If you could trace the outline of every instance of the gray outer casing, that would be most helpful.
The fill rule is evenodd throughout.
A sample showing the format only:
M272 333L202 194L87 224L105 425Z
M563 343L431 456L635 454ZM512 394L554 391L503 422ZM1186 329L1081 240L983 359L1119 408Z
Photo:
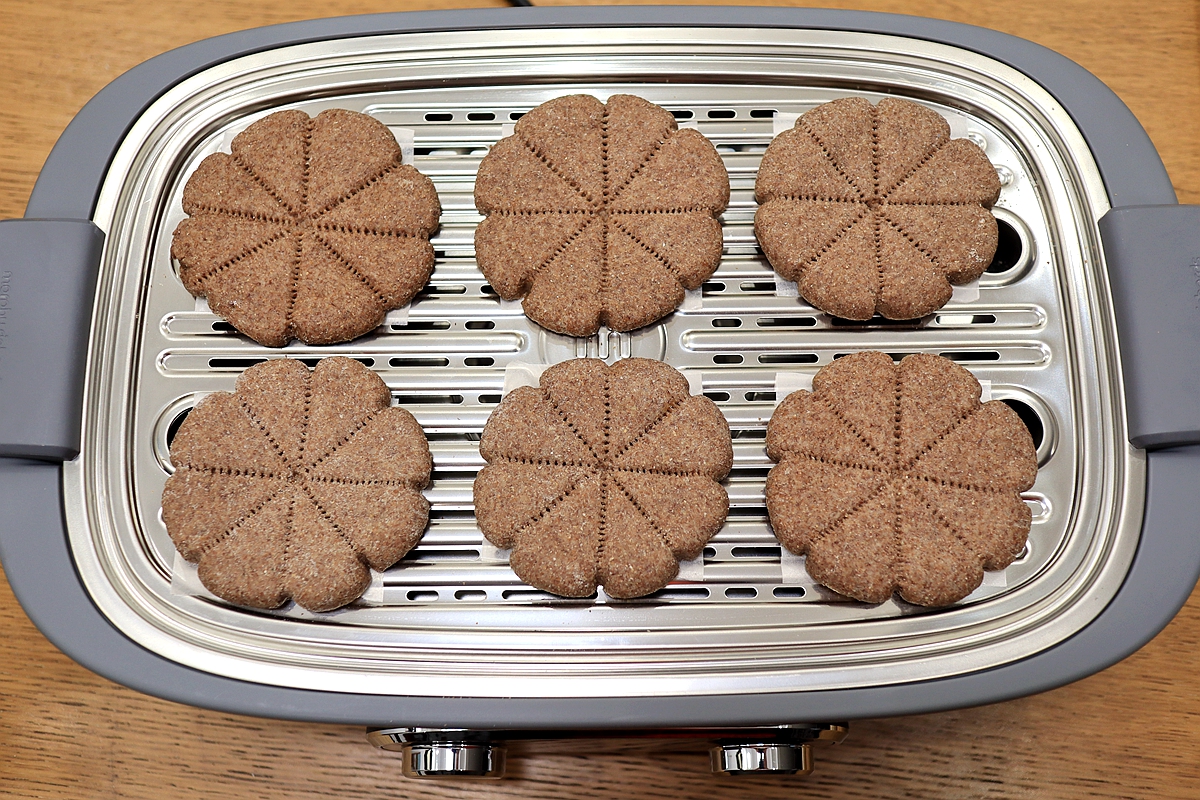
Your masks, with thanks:
M1192 499L1200 482L1200 447L1149 452L1145 522L1133 565L1116 597L1089 626L1063 643L1027 659L990 670L937 681L848 690L729 696L592 699L492 699L353 695L264 686L198 672L148 652L119 633L93 606L75 571L65 532L60 465L0 457L0 557L13 590L32 620L51 641L83 666L141 691L183 703L249 715L390 727L497 729L595 729L773 725L805 721L924 713L1003 700L1053 688L1101 670L1135 651L1166 625L1187 599L1200 571L1200 524ZM0 271L8 260L37 262L40 252L14 251L8 233L36 218L88 221L109 163L125 133L144 108L175 83L210 66L250 53L305 42L366 35L450 30L573 27L757 27L842 30L905 36L968 49L1012 66L1038 82L1067 109L1090 146L1114 209L1102 223L1116 291L1137 293L1146 282L1115 272L1136 269L1147 246L1156 245L1154 260L1182 262L1186 269L1165 272L1152 283L1156 291L1196 294L1195 278L1187 265L1200 251L1196 232L1182 232L1169 246L1154 234L1125 223L1129 206L1160 206L1136 212L1144 219L1167 219L1180 212L1168 175L1144 130L1116 95L1083 68L1043 47L1004 34L948 22L865 12L760 8L578 7L390 14L302 22L230 34L171 51L134 68L104 89L81 110L57 142L32 193L25 220L0 230ZM1167 334L1124 336L1132 313L1141 321L1145 303L1140 296L1117 305L1127 380L1137 381L1127 399L1142 442L1157 447L1200 442L1197 408L1178 418L1142 414L1160 398L1142 389L1163 373L1136 369L1146 346ZM1200 351L1200 328L1179 309L1185 325L1170 331L1172 372L1181 372L1179 359ZM88 245L74 264L79 287L93 287L98 258ZM78 445L80 406L76 399L57 439ZM63 351L77 361L60 365L78 379L84 367L84 346ZM1178 402L1194 402L1195 393L1185 393Z

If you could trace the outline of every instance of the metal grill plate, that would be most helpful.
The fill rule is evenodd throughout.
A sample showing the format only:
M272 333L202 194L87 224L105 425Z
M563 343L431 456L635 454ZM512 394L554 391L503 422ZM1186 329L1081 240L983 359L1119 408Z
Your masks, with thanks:
M1106 198L1082 139L1053 99L1011 69L969 53L894 36L754 31L662 30L624 31L622 44L590 30L388 36L291 47L229 62L185 81L152 106L129 134L105 182L94 220L107 234L88 371L84 453L65 475L71 545L88 589L115 625L147 648L200 669L265 683L350 692L487 696L601 696L839 688L926 679L991 667L1035 653L1086 625L1120 584L1136 543L1144 483L1141 454L1127 447L1107 289L1095 228ZM812 583L798 558L781 553L766 518L762 489L768 467L763 440L780 372L814 372L839 354L868 349L942 354L962 364L1042 426L1038 483L1024 496L1035 517L1027 552L954 608L930 611L894 600L876 607L849 601ZM246 611L188 589L161 519L159 497L170 468L167 441L182 415L207 393L232 389L241 370L268 357L315 359L334 354L356 357L375 370L426 429L434 459L430 527L418 548L376 581L365 602L327 614ZM513 363L550 363L583 356L660 358L680 369L724 411L735 437L729 520L698 561L659 594L633 601L557 599L521 583L476 528L470 503L481 429L502 395L506 369ZM415 166L435 182L443 207L431 285L374 333L344 345L270 350L238 335L183 290L169 257L171 233L181 218L182 185L199 162L261 116L286 107L315 114L329 106L359 110L415 135ZM659 325L579 340L543 331L493 293L474 263L473 179L481 157L519 115L553 96L634 93L660 104L713 140L728 167L732 189L721 266L703 289ZM1010 268L984 274L977 301L951 304L917 323L842 324L780 290L753 237L753 181L777 114L794 114L844 95L909 97L945 115L955 133L982 144L1005 184L995 213L1020 241Z

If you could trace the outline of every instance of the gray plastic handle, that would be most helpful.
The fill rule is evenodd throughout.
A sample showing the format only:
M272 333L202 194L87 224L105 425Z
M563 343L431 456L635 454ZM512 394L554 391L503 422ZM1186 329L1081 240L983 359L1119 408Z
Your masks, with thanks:
M0 410L0 456L60 460L73 459L79 452L84 368L98 266L105 234L90 221L74 220L25 219L0 221Z
M1119 334L1131 443L1145 449L1200 443L1200 205L1156 205L1113 208L1099 222L1112 287Z

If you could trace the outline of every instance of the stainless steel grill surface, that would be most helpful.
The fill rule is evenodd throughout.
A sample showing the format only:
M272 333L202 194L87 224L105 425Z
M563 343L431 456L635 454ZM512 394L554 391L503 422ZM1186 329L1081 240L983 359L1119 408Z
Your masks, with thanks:
M1145 486L1144 453L1129 446L1097 220L1109 207L1099 174L1070 118L1045 91L1009 67L959 49L900 37L837 32L661 28L623 31L618 44L602 29L410 34L290 46L230 61L188 78L154 103L131 129L103 184L93 221L107 233L88 360L82 457L63 466L70 542L82 580L99 608L127 637L174 661L220 675L282 686L374 694L496 697L588 697L738 693L879 686L956 675L1017 661L1061 641L1088 624L1120 586L1137 544ZM1034 514L1029 546L1018 560L952 609L926 610L894 600L877 607L846 600L816 585L772 536L762 498L768 462L762 445L780 374L813 373L839 354L868 349L942 354L968 368L1024 416L1040 444L1038 482L1025 497ZM170 465L167 445L184 414L206 393L231 389L243 369L266 358L318 359L336 353L370 365L425 428L434 458L430 527L419 547L375 582L362 603L324 615L289 606L275 613L239 610L191 588L161 520L159 499ZM679 369L725 413L735 437L729 520L697 561L664 591L636 601L559 599L522 584L476 528L470 500L480 433L516 364L546 364L584 355L613 360L634 355L662 359ZM443 207L434 277L417 299L369 336L338 346L266 349L239 335L186 293L168 256L184 183L198 163L255 120L282 107L316 113L329 106L365 111L413 141L415 166L435 182ZM733 197L724 217L724 254L717 272L679 311L649 328L576 340L542 330L489 288L474 263L473 179L481 158L521 114L549 98L575 93L638 93L713 140L729 171ZM756 166L780 118L846 95L906 97L928 105L983 148L1001 175L1001 251L977 292L916 323L844 323L815 310L778 285L752 234Z

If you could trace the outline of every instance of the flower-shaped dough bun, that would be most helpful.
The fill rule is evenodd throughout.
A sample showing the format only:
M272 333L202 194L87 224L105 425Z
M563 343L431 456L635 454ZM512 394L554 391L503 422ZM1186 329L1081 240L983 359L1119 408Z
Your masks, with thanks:
M390 405L390 393L380 377L353 359L335 357L322 360L311 373L300 361L279 358L251 367L238 380L235 393L221 392L207 396L187 416L171 445L171 458L176 470L163 488L163 522L182 557L198 564L199 579L211 592L233 603L260 608L277 608L290 598L311 611L327 611L357 599L370 583L369 568L385 570L406 554L419 539L427 524L428 504L419 490L428 483L432 462L423 430L409 412Z
M294 338L315 345L351 340L380 326L387 311L404 305L427 283L435 258L428 236L436 229L441 208L431 180L401 162L401 149L386 126L365 114L331 108L312 118L297 110L277 112L252 124L233 139L230 152L206 156L185 185L182 207L189 216L175 230L172 248L184 285L193 296L206 298L211 309L246 335L264 345L279 347Z
M952 286L976 280L991 262L997 246L997 223L989 211L1001 189L996 171L978 146L966 139L950 139L948 124L938 113L911 102L887 97L874 107L864 98L845 98L817 107L800 117L793 128L777 135L763 156L756 183L756 235L772 267L784 278L798 282L799 295L816 307L838 317L863 321L878 313L890 319L913 319L935 311L951 299Z
M885 602L896 590L904 600L921 605L942 606L960 600L981 584L984 570L1004 569L1019 554L1030 531L1031 513L1019 495L1036 480L1037 460L1031 436L1017 414L1001 401L980 402L981 386L968 371L941 357L924 354L906 356L897 366L885 353L868 352L845 356L824 367L813 379L814 392L795 391L778 406L767 428L767 453L776 463L766 483L767 507L776 536L792 553L807 554L807 570L816 581L842 594L871 603Z
M475 206L487 217L477 229L475 243L479 267L502 299L521 299L527 316L548 329L575 336L594 335L601 324L618 331L632 330L658 320L675 309L684 298L684 289L697 289L717 268L723 247L719 216L729 201L729 178L713 145L696 130L679 130L671 113L636 96L613 95L605 105L591 96L575 95L548 101L521 117L513 135L498 142L480 164L475 191Z
M724 522L728 509L727 493L719 483L732 466L732 444L727 422L710 399L690 396L685 378L663 362L636 358L619 361L611 367L594 358L562 362L543 373L539 388L521 387L508 394L491 416L481 438L480 451L487 463L474 485L475 511L483 535L499 548L511 548L510 565L521 579L540 589L570 597L589 596L600 583L612 598L638 597L659 590L678 574L678 561L695 559Z

